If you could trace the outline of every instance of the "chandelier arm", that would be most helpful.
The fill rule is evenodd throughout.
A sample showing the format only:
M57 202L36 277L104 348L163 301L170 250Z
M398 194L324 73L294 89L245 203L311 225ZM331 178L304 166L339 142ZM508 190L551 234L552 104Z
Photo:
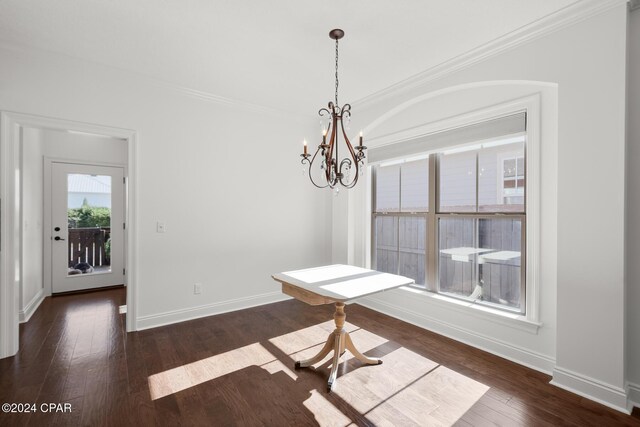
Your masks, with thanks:
M341 128L343 136L344 139L347 147L348 147L351 157L354 161L355 162L357 162L357 156L353 147L349 140L345 130L344 128L344 124L341 120Z
M354 187L355 187L356 184L358 180L358 174L356 174L356 175L352 181L350 182L352 183L344 184L341 181L341 183L346 189L350 189Z
M333 122L329 122L327 129L327 134L323 138L323 144L324 146L322 150L322 155L325 161L325 179L330 187L330 180L331 156L330 151L332 148L332 139L331 135L333 134L335 126L333 126ZM330 140L327 143L327 138Z
M351 167L352 162L355 169L355 175L351 183L345 184L340 178L340 183L344 186L348 188L352 188L358 180L359 172L359 162L358 156L355 151L349 140L344 128L344 124L341 120L341 128L344 139L350 155L352 159L346 158L341 162L340 167L340 173L342 170L342 168L346 160ZM343 112L345 107L349 105L348 103L344 105Z
M313 178L312 174L311 173L312 167L317 156L320 150L320 148L318 148L315 153L311 160L308 159L308 157L304 157L301 161L302 164L307 163L308 165L308 175L310 180L312 184L318 188L323 189L321 188L325 188L329 185L322 186L318 185Z
M359 176L359 172L358 167L356 167L355 174L355 175L351 182L346 184L342 182L342 179L340 182L345 188L350 189L354 187L357 184ZM344 160L348 160L350 159L346 159Z
M331 132L329 140L329 146L327 154L327 167L326 174L327 180L330 184L332 189L336 182L336 178L332 179L330 176L332 168L336 177L338 173L338 168L337 161L338 157L337 140L337 117L334 111ZM335 152L335 162L334 159L334 150Z
M350 119L351 115L351 110L350 112L351 107L350 104L344 104L340 110L341 119L343 120L346 119Z
M340 163L340 172L342 176L339 181L342 186L346 188L352 188L348 185L351 183L345 184L343 180L344 175L342 171L346 164L350 169L351 167L352 162L353 163L350 158L344 158Z

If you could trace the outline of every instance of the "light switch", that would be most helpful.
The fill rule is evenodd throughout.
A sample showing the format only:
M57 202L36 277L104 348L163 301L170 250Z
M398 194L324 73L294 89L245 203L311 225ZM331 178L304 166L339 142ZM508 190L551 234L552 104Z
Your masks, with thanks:
M165 233L166 231L166 224L163 222L157 222L157 233Z

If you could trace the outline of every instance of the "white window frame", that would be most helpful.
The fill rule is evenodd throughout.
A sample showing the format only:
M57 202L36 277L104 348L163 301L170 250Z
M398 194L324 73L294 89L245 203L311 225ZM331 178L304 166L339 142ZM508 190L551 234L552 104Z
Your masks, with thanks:
M411 157L395 162L390 162L393 164L400 164L399 176L398 211L377 210L375 192L377 190L375 186L376 180L376 173L371 167L370 172L372 187L371 186L372 214L371 223L372 227L371 234L372 238L371 241L373 245L377 245L375 240L373 231L376 227L375 218L393 217L398 219L398 230L401 218L424 218L426 226L425 231L425 284L415 285L421 287L426 287L428 280L428 264L429 242L428 236L430 209L419 211L414 211L402 210L402 164L408 163L414 161L427 159L429 167L428 175L427 179L431 179L431 175L432 161L429 155L420 155ZM400 270L400 239L398 233L398 240L396 245L397 261L397 270L394 274L403 274ZM375 269L376 267L376 261L372 258L369 264ZM384 165L387 162L382 162L378 166ZM430 203L431 196L429 193L429 199L428 203Z
M535 332L539 326L540 310L540 189L541 185L540 166L540 94L535 94L469 113L416 127L401 133L401 139L396 134L379 138L377 147L401 143L424 137L441 131L469 125L483 121L524 111L527 113L527 149L525 157L526 165L526 252L525 257L526 273L526 282L525 315L515 317L509 312L489 309L481 311L498 320L506 318L520 320L524 329ZM364 245L365 265L371 268L373 231L371 220L373 213L371 198L372 183L370 179L367 186L367 221ZM453 308L465 310L469 307L462 307L452 297L449 302L446 297L436 293L438 299ZM435 147L427 153L436 153L445 149L456 148L452 147ZM370 174L374 165L369 165ZM480 305L471 303L477 309ZM433 295L430 291L420 291Z

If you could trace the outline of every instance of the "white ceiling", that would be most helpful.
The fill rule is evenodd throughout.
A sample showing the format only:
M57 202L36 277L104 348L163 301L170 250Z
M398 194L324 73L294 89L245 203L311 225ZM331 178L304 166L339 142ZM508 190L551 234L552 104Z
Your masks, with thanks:
M311 114L333 98L334 46L328 35L329 30L336 27L344 29L346 34L340 45L340 102L354 101L434 66L563 8L578 0L356 0L141 0L0 0L0 41L64 54L139 73L185 87L225 97L290 111L309 108Z

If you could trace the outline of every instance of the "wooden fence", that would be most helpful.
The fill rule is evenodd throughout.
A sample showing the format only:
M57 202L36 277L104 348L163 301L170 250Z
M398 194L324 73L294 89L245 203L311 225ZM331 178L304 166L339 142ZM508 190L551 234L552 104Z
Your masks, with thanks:
M481 286L481 299L499 304L506 304L513 307L520 306L520 287L521 257L517 256L506 260L496 260L486 257L483 262L479 262L482 257L483 253L470 256L467 262L456 260L452 256L441 253L439 257L439 269L440 291L466 296L473 294L477 286ZM470 248L483 248L488 250L487 254L503 251L511 251L517 253L521 252L521 230L522 224L520 220L507 218L485 219L461 218L446 218L440 220L439 241L439 249L445 249L465 247Z
M85 262L94 267L106 266L110 265L110 260L106 250L105 246L110 236L110 227L102 227L100 228L69 228L68 233L69 267L73 267L80 262Z
M424 285L426 277L426 246L425 242L426 232L426 219L422 216L396 216L390 215L378 217L376 223L376 260L377 270L403 275L414 279L417 284Z
M488 256L481 259L482 253L478 255L474 254L465 259L456 258L444 252L439 252L438 261L439 291L470 297L481 286L479 297L483 300L517 307L520 303L520 295L521 249L521 220L508 218L484 219L447 217L440 220L438 250L458 248L484 248L489 253L508 251L514 252L514 256L508 259L492 259ZM426 254L425 250L426 220L422 217L395 216L391 214L375 218L376 244L375 253L377 270L400 274L414 279L417 284L425 284L425 274Z

